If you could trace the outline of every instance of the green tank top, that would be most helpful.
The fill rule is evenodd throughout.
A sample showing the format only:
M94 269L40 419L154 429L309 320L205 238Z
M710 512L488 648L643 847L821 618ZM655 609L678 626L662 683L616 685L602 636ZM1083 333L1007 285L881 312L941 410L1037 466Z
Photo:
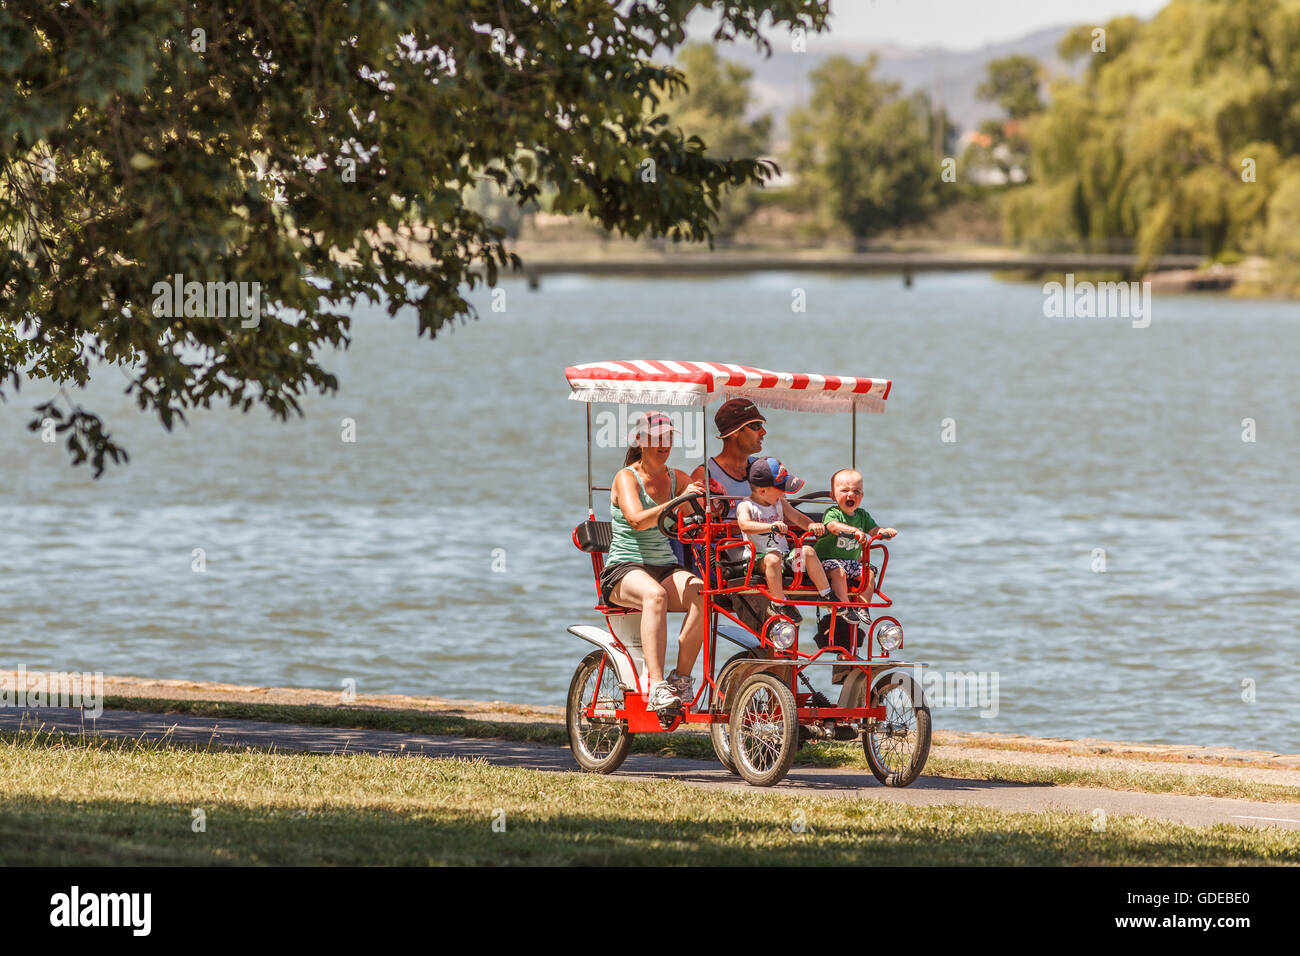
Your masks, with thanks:
M671 565L679 562L667 539L655 525L639 531L632 528L615 501L611 501L612 541L606 560L606 565L623 562L631 562L650 565ZM647 492L639 474L631 467L623 469L632 472L637 482L640 500L644 507L651 508L658 504ZM676 497L676 470L670 472L671 484L670 497Z

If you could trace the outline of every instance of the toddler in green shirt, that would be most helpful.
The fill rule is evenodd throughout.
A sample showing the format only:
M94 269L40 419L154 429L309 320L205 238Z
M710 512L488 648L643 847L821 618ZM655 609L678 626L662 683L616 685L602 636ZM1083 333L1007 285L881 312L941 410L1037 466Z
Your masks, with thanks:
M859 506L863 498L863 480L861 474L851 469L841 469L831 476L831 495L836 503L825 512L823 520L827 533L817 540L815 550L828 577L836 601L849 602L848 589L850 579L857 583L864 571L862 561L864 544L874 533L891 540L898 532L892 528L880 528L868 512ZM843 614L847 620L869 626L871 619L867 606L844 609ZM855 596L852 600L867 604L874 593L877 569L869 563L865 570L868 576L867 586L861 597Z

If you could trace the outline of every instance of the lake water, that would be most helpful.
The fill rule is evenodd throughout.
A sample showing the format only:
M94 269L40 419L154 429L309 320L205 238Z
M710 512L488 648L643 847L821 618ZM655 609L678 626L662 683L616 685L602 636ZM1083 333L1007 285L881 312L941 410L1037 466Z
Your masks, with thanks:
M1157 296L1148 329L1121 319L1046 319L1041 288L974 274L920 276L910 290L897 279L771 274L685 281L548 277L536 293L513 281L503 286L505 312L494 312L489 292L475 295L482 319L418 341L414 319L358 307L352 348L326 362L342 382L339 396L307 401L307 418L290 422L214 409L172 435L134 410L117 370L101 374L86 398L133 457L97 482L23 427L50 387L32 383L1 408L0 666L332 688L351 678L360 693L394 692L562 704L573 667L589 647L565 632L569 623L595 622L589 559L571 546L569 532L585 515L584 405L566 400L565 365L614 358L683 358L893 378L887 413L858 417L870 513L900 530L886 583L913 657L944 673L997 675L997 716L972 706L936 709L937 728L1300 750L1300 495L1300 426L1294 388L1300 329L1294 304ZM767 449L816 487L848 460L849 416L771 412ZM621 462L621 449L597 451L601 484ZM355 421L356 442L343 442L343 419ZM806 296L806 313L792 312L794 289ZM1255 441L1243 441L1243 419L1254 420Z

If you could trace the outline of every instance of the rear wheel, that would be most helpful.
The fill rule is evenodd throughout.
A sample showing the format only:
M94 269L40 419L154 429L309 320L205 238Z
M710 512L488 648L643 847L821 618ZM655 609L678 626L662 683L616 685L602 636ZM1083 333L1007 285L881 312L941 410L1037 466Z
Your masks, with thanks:
M605 659L605 651L595 649L581 661L571 681L566 708L566 724L571 748L576 761L585 772L611 773L621 765L630 750L632 739L625 720L611 717L587 717L586 710L594 703L596 708L612 711L625 708L624 694L613 663ZM606 665L601 669L602 659Z
M710 726L710 734L715 754L725 769L734 774L738 773L732 756L728 724L724 722L712 722ZM725 673L734 662L758 658L753 652L746 650L732 656L717 673L721 676ZM738 669L733 668L727 684L730 691L729 698L734 698L743 678ZM722 699L713 707L714 713L726 713L727 699Z
M862 740L866 759L874 775L883 785L898 787L907 786L919 776L927 760L931 742L931 716L919 686L911 677L904 674L892 674L883 678L870 693L870 707L884 706L887 712L884 720L867 719L864 723Z
M797 749L798 727L796 699L789 686L774 675L759 673L746 679L731 700L729 731L733 761L740 776L753 786L770 786L783 779L790 767Z

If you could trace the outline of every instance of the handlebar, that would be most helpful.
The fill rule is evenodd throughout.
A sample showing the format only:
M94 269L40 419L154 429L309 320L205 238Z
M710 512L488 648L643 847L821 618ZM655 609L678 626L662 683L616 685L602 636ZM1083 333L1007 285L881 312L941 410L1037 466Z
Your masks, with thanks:
M788 499L793 503L815 500L821 498L830 499L831 495L830 491L819 491L806 493L797 497Z

